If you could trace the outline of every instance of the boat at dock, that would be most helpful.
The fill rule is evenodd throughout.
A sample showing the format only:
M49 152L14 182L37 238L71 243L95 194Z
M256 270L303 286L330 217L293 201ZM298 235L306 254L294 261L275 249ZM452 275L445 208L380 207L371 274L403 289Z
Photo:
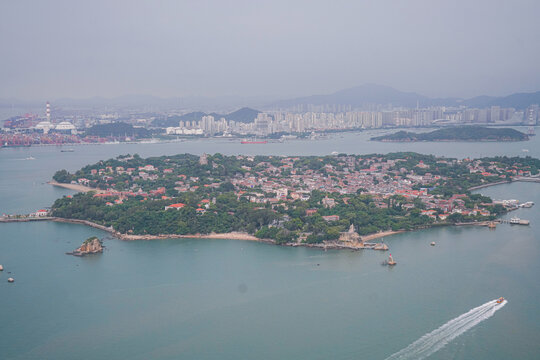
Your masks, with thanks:
M529 220L520 219L520 218L515 217L510 219L509 223L515 225L528 225L530 224Z

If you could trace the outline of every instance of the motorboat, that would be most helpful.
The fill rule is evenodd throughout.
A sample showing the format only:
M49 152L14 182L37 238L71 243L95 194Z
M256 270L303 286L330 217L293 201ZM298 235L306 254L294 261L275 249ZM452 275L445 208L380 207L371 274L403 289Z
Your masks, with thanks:
M505 299L502 297L501 297L497 300L497 304L501 304Z

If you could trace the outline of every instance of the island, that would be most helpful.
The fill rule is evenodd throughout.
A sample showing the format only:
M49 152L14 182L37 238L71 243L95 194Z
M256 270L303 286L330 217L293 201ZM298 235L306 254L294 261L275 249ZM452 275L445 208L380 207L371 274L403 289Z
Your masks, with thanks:
M508 128L493 128L478 126L459 126L455 127L444 128L424 133L419 133L404 131L399 131L395 133L371 138L372 141L393 142L441 141L469 141L474 142L497 141L524 141L529 140L528 135L514 129Z
M52 218L94 225L124 239L145 239L179 237L235 238L246 240L260 239L286 245L325 246L385 249L380 244L371 242L380 237L398 232L460 223L489 222L509 210L512 204L494 201L488 197L471 193L470 189L524 178L538 180L540 160L529 157L496 157L476 159L456 159L406 152L388 154L313 156L260 156L209 154L197 155L189 154L144 158L137 155L125 155L86 166L73 173L63 170L57 171L53 178L57 184L82 185L86 191L55 200L49 214Z
M80 256L85 256L85 255L101 253L103 252L103 247L101 241L96 237L94 236L87 239L83 242L81 246L72 252L65 253L69 255Z

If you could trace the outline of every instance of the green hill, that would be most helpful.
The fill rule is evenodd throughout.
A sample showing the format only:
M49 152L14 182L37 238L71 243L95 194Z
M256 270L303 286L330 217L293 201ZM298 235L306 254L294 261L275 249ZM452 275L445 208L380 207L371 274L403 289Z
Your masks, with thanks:
M193 112L178 116L179 115L172 116L162 119L156 119L153 123L154 126L163 127L176 127L179 125L179 121L200 121L203 116L212 115L217 121L221 118L225 118L226 120L231 121L246 123L250 123L254 121L254 120L261 111L253 109L245 107L233 112L226 114L210 113L200 112Z
M147 129L143 128L137 128L123 122L117 122L115 123L94 125L85 131L85 136L114 137L122 137L143 138L150 137L151 133Z
M428 141L525 141L530 139L527 135L514 129L508 128L492 128L477 126L460 126L440 129L425 133L418 133L403 131L399 131L395 133L371 138L370 140L388 142L405 142Z

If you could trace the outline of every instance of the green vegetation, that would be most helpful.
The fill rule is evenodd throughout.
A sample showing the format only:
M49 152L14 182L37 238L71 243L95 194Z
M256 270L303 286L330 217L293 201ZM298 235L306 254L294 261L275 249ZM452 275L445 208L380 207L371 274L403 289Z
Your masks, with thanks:
M83 245L85 245L89 244L95 240L98 240L99 242L99 238L95 236L94 236L87 238L83 243Z
M456 127L445 128L425 133L418 133L403 131L399 131L395 133L371 138L371 140L379 141L396 142L436 141L522 141L529 140L527 135L514 129L508 128L490 128L478 126L460 126Z
M121 137L142 138L146 138L151 136L151 132L144 128L137 128L123 122L115 122L115 123L95 125L85 131L85 136L112 137Z

